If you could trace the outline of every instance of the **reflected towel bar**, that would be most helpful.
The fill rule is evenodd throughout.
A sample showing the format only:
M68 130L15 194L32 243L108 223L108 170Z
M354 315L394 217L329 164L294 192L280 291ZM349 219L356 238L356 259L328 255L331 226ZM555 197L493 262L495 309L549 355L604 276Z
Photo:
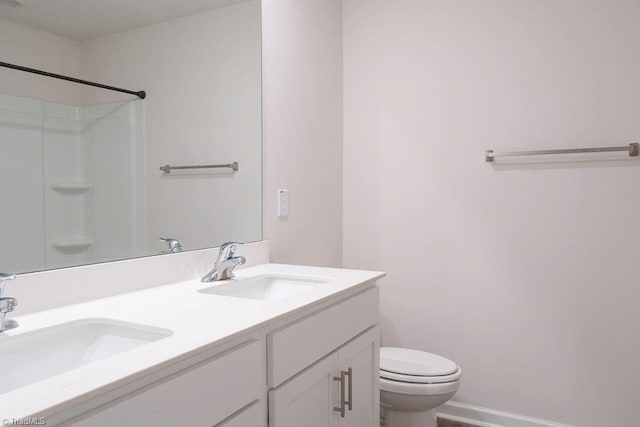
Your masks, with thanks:
M172 170L178 170L201 169L224 168L231 168L234 172L239 170L239 162L234 162L229 164L205 165L183 166L174 166L166 165L159 168L162 171L167 174L171 173Z
M573 154L588 153L611 152L628 152L630 157L638 157L640 154L640 143L632 143L627 146L609 147L582 148L572 149L562 149L546 150L528 151L508 152L496 153L492 150L486 150L485 157L486 162L493 162L495 157L527 156L558 154Z

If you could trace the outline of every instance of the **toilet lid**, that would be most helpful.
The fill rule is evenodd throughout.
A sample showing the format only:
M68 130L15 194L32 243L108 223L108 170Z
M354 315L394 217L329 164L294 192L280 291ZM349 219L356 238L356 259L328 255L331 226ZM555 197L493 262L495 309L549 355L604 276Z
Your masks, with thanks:
M434 354L416 350L401 348L396 348L384 347L380 349L380 368L382 376L388 377L388 375L383 375L383 371L392 374L398 374L402 376L437 377L449 376L459 371L459 367L455 363L448 359Z

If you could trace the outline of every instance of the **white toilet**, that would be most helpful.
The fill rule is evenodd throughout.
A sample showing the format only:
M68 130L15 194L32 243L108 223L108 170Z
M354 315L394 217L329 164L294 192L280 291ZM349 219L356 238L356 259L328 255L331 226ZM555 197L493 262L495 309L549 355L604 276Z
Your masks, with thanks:
M380 351L380 393L382 426L387 427L436 427L437 423L435 408L449 400L458 389L462 372L456 363L437 355L412 349L382 347Z

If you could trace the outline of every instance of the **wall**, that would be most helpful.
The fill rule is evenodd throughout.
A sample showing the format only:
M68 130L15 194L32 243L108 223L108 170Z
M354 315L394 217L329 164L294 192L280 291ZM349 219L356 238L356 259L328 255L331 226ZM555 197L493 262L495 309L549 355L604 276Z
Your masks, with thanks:
M42 69L53 72L78 77L82 77L82 47L80 42L75 41L0 19L0 52L2 52L2 61L27 67ZM35 98L57 103L77 105L81 103L82 91L78 85L5 68L0 68L0 93L25 97Z
M484 149L509 150L621 145L638 140L640 133L640 29L637 25L640 4L631 1L449 0L345 0L344 20L345 114L344 147L344 266L388 271L381 293L382 343L433 351L457 361L465 371L456 401L587 427L635 425L639 370L628 367L640 359L637 269L640 241L637 222L640 211L640 163L627 161L554 163L493 166L484 162Z
M89 40L83 46L84 78L105 82L118 82L117 86L148 91L145 103L146 132L145 171L146 176L147 252L152 253L167 249L159 237L179 238L187 249L201 248L229 240L252 241L261 240L261 131L260 2L254 0L105 37ZM240 170L234 173L229 170L163 173L158 168L166 164L185 165L228 163L239 161ZM84 92L85 100L91 104L122 99L122 95L88 88Z
M0 122L0 138L1 152L5 153L0 160L0 192L4 200L1 217L5 224L21 224L3 230L3 238L12 244L7 245L0 261L0 271L22 271L45 265L44 220L42 213L44 205L44 193L42 183L44 178L42 166L43 157L42 136L44 103L40 100L66 104L80 103L81 91L75 85L0 67ZM64 74L79 76L82 72L80 43L0 19L0 49L2 61L28 67L45 69ZM6 95L15 95L19 98Z
M264 172L263 193L264 237L270 241L272 261L299 264L340 266L342 262L342 2L338 0L263 0L263 140ZM280 219L277 215L276 193L279 188L288 188L290 196L290 215Z

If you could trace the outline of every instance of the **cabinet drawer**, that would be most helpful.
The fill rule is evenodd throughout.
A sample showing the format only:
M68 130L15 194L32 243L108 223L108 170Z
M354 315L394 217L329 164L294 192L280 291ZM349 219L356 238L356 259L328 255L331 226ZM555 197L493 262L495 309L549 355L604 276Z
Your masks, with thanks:
M211 427L257 399L264 393L265 380L264 341L253 341L245 345L231 350L128 395L97 409L88 416L84 416L74 420L67 424L75 427L110 427L118 425L123 426L150 427L173 427L183 425L193 427Z
M379 310L378 295L378 288L374 287L333 306L305 318L268 335L268 375L269 387L273 388L323 357L368 328L377 323Z

